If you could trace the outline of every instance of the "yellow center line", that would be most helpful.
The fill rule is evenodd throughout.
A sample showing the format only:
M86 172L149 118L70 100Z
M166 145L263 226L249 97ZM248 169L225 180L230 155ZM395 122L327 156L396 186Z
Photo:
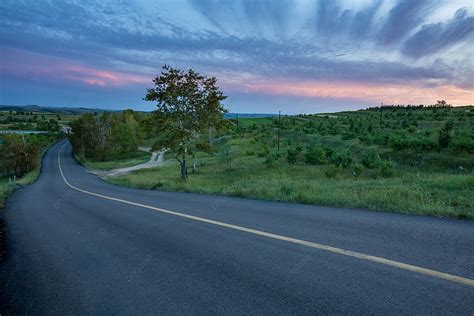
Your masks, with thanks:
M414 272L474 287L474 280L438 271L420 267L413 265L374 256L317 243L298 239L240 226L186 214L147 205L126 200L112 197L96 193L79 188L71 184L65 177L62 169L60 155L66 143L60 149L58 155L58 162L60 173L66 185L75 190L80 192L105 199L123 203L164 213L196 221L214 225L269 238L309 247L360 259L365 260Z

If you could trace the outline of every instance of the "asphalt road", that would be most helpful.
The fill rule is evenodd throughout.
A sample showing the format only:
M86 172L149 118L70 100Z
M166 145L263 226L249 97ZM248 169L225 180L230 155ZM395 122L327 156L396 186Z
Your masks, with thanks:
M111 185L90 174L72 158L70 145L62 142L49 149L44 158L41 176L34 184L16 191L8 200L4 216L7 224L7 258L0 266L0 314L75 314L98 313L138 314L149 313L172 314L445 314L474 315L474 286L358 257L293 242L256 234L252 231L265 232L373 256L460 277L468 282L474 278L474 222L364 211L192 194L137 190ZM123 202L128 201L213 221L207 222L166 213ZM248 232L218 224L224 223L253 230ZM63 174L71 186L67 185L60 172L58 161L59 153ZM91 193L80 192L73 186Z

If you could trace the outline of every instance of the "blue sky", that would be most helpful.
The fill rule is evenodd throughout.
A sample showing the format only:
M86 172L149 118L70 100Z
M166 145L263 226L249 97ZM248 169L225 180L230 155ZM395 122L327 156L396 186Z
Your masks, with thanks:
M141 100L153 77L159 73L161 65L166 64L185 69L192 68L200 72L218 77L220 86L229 97L225 103L233 112L298 113L322 112L354 109L384 103L434 104L439 98L456 105L474 104L474 8L470 0L430 1L422 0L376 1L240 0L134 0L93 1L85 0L68 1L38 0L34 1L2 0L0 4L0 103L117 108L153 109L153 104Z

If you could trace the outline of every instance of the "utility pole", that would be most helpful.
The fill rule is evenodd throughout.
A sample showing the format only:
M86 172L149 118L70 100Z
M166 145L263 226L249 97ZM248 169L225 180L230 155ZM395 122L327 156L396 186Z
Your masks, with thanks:
M281 111L279 111L278 120L278 153L280 149L280 127L281 123L280 125L281 119Z

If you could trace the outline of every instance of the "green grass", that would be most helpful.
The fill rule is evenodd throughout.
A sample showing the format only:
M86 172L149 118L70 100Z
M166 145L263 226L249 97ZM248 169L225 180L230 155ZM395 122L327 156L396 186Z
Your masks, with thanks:
M120 168L124 168L144 163L150 161L151 153L139 150L137 151L120 155L120 157L111 157L106 161L102 162L98 161L87 160L76 158L85 166L90 169L97 170L103 170L105 171Z
M225 165L210 159L203 160L204 165L198 166L198 173L190 175L189 179L185 182L180 179L178 165L173 162L159 168L139 171L130 174L107 178L112 183L145 189L155 189L171 191L196 192L210 194L221 194L233 196L310 204L356 208L428 215L474 219L474 201L473 197L474 175L410 173L405 171L399 176L391 178L350 178L342 175L334 179L328 179L324 173L327 166L309 168L303 165L270 168L262 167L262 162L257 159L248 160L244 157L232 160L232 170Z
M291 202L446 217L474 219L474 159L471 139L474 134L474 107L446 109L398 109L384 110L382 124L377 110L336 113L334 118L312 115L281 118L280 143L280 156L270 165L264 162L276 155L277 141L277 118L244 118L239 120L239 128L235 125L217 136L214 141L214 154L198 152L194 155L199 169L185 182L180 179L178 162L174 159L172 151L166 154L167 163L159 168L136 171L130 174L108 178L109 182L138 188L205 193ZM452 146L445 149L437 148L437 134L448 119L457 122L452 133ZM304 155L308 145L320 145L329 153L319 165L305 164ZM382 164L376 167L362 166L363 158L371 150L375 151L391 168L388 174L383 172ZM346 168L336 169L330 151L349 151L353 162ZM286 159L287 149L301 146L303 151L295 164L289 164ZM454 146L461 141L467 142L464 148ZM204 134L196 143L207 141ZM362 170L359 176L353 175L357 168ZM223 154L230 149L230 155Z

